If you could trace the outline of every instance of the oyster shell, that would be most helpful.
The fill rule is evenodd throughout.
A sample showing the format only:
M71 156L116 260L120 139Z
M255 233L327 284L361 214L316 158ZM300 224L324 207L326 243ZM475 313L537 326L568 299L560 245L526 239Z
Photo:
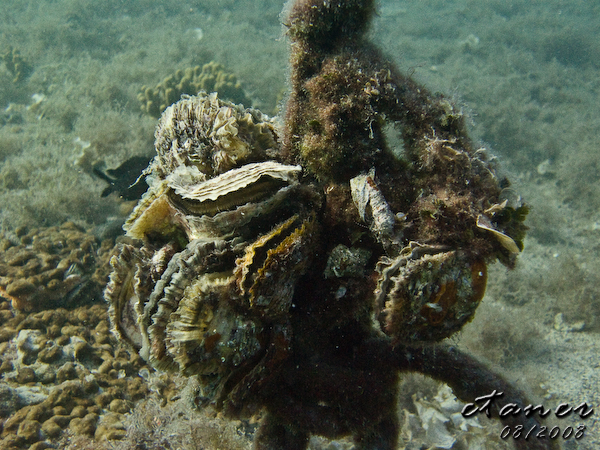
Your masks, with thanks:
M271 161L249 164L237 169L232 170L215 178L193 185L169 185L170 189L167 193L170 203L180 210L193 216L214 216L223 211L230 211L251 202L256 203L264 199L271 197L281 189L297 183L296 174L301 170L299 166L288 166Z
M236 261L236 274L239 290L247 299L248 307L271 319L283 318L291 306L295 285L300 275L306 272L313 259L313 253L318 230L314 214L302 221L297 214L274 228L271 232L264 235L245 248L244 256Z
M283 164L268 157L276 155L277 142L274 122L257 111L219 100L215 95L201 92L198 96L185 98L166 109L157 127L155 146L157 155L146 171L149 188L128 219L124 227L130 237L147 240L150 234L157 234L168 240L188 240L233 236L238 229L249 224L253 219L277 208L298 183L301 167Z
M476 309L484 295L487 281L486 265L484 261L455 250L449 251L431 246L421 246L411 242L396 259L382 258L376 267L380 275L375 293L376 314L385 333L403 341L437 341L450 336L460 329L464 324L472 319Z
M201 92L197 96L189 97L184 95L183 99L167 108L161 117L155 135L155 146L157 153L153 174L163 178L172 174L178 166L195 167L208 178L225 172L248 162L272 159L278 148L276 122L258 111L218 99L216 93L208 94Z
M515 241L509 236L495 229L491 223L491 221L486 216L479 214L477 218L476 224L478 228L488 231L500 242L503 247L513 254L517 254L521 251Z
M270 190L270 185L282 183L289 184L296 181L298 175L301 171L301 167L281 164L274 161L267 161L260 163L252 163L239 168L233 169L212 179L196 184L185 183L181 178L170 176L168 182L169 187L173 189L174 193L184 199L197 202L201 204L211 202L214 210L229 209L226 205L240 205L240 201L231 200L225 201L223 197L241 198L248 201L258 195L263 195ZM206 207L209 211L211 207Z

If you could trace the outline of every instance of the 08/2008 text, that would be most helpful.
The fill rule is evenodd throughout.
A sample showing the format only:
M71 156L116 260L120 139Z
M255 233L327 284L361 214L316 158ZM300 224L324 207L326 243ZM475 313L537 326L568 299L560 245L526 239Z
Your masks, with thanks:
M555 426L549 429L545 426L536 425L527 430L521 424L513 427L509 426L505 426L500 433L500 437L505 440L512 436L516 440L522 439L527 440L530 438L541 439L552 439L552 440L561 438L565 440L573 438L573 439L578 440L584 437L586 426L582 424L575 427L567 426L562 429L558 426Z

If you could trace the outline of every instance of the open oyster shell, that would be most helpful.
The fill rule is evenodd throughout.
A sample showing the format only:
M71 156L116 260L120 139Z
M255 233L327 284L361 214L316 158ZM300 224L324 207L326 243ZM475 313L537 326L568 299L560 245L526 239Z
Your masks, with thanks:
M276 210L290 194L299 195L297 178L301 167L281 164L274 161L265 162L248 164L205 181L187 179L185 185L179 177L173 183L170 177L161 181L154 180L149 190L141 200L124 226L129 236L140 239L146 239L151 233L171 236L180 233L188 240L231 236L258 217L264 217Z

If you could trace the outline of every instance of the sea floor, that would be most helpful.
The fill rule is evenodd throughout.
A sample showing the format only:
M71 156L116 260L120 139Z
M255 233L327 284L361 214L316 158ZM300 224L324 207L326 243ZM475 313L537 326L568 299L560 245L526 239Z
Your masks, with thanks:
M475 317L451 342L494 367L545 407L586 402L596 410L586 421L574 416L550 421L559 428L586 426L582 439L559 439L565 449L593 450L600 447L600 46L600 3L581 0L387 1L381 3L369 36L400 68L430 89L450 96L470 119L472 137L495 155L502 174L510 178L515 194L531 207L525 248L514 271L497 265L490 270L487 293ZM162 0L46 0L42 1L6 0L0 6L0 227L6 241L15 242L35 230L62 226L64 233L86 233L108 246L133 205L114 194L101 196L107 185L93 170L107 171L135 156L152 157L155 117L143 111L139 96L175 73L213 62L234 75L253 106L270 115L280 114L286 93L288 43L281 25L283 4L272 0L172 1ZM168 437L182 448L249 448L255 423L227 422L215 415L193 415L185 405L186 380L164 379L147 371L138 357L118 349L109 334L99 286L90 286L90 298L71 298L35 315L13 311L7 301L0 301L0 421L2 432L1 448L46 448L39 441L68 448L99 448L93 439L119 438L105 448L130 448L143 435L157 446ZM416 375L404 379L399 411L404 425L400 448L511 448L499 437L502 427L497 423L452 423L451 394L444 387ZM53 339L63 356L46 355L44 374L23 371L39 339ZM350 442L312 439L312 449L352 448ZM53 415L46 417L33 407L49 395L54 396ZM96 382L112 393L99 402L89 399ZM427 411L435 411L448 419L426 425ZM70 386L82 376L91 386ZM60 404L61 395L80 400ZM66 364L84 354L87 362ZM99 260L96 281L104 275Z

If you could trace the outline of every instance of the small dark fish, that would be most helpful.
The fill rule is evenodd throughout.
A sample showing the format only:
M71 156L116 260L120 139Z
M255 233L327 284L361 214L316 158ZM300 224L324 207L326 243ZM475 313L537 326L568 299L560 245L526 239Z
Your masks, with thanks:
M134 156L123 163L115 169L102 170L98 164L93 169L93 173L100 178L109 183L109 186L103 190L101 197L105 197L115 191L121 199L128 200L136 200L140 198L147 189L147 184L142 182L143 177L142 174L152 159L151 157L143 156Z

